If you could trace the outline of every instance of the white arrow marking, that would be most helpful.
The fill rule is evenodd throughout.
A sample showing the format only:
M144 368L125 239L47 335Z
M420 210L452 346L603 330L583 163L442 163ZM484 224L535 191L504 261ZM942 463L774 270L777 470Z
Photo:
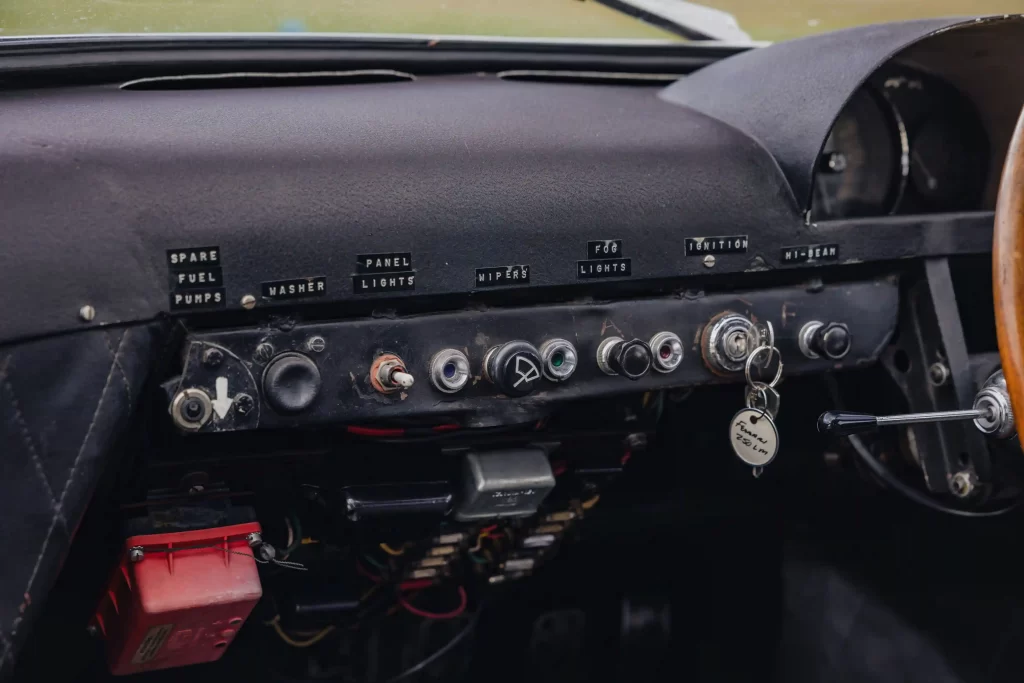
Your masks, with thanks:
M228 379L222 376L216 378L216 397L212 402L214 410L220 419L224 419L232 406L233 400L228 397Z

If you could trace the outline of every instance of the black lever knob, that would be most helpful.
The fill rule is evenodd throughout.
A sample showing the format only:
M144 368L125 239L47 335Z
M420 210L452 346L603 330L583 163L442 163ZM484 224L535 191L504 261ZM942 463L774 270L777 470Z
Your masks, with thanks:
M839 436L853 434L872 430L877 427L877 417L861 413L830 411L822 414L818 419L817 428L820 433Z
M948 411L882 416L876 416L860 413L837 411L830 411L822 414L818 420L818 431L829 435L848 435L871 430L877 427L965 420L972 420L989 417L992 410L988 407L965 410Z

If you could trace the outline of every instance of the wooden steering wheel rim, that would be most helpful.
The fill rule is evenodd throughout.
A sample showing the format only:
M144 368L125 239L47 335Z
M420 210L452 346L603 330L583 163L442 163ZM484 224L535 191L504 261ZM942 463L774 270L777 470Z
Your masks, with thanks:
M995 317L999 350L1004 374L1014 414L1024 416L1024 112L1022 112L1011 140L1001 178L995 215L993 239L993 285Z

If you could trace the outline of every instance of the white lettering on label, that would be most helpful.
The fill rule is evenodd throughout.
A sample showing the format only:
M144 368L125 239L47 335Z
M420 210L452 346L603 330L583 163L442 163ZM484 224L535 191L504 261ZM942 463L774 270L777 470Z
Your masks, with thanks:
M365 264L367 268L374 268L378 269L385 268L401 269L410 267L410 260L406 257L397 257L393 258L389 257L388 258L366 259Z
M178 305L184 304L186 306L199 306L214 303L218 304L222 302L222 293L218 291L216 292L178 293L174 295L175 304Z
M210 249L208 250L200 250L184 251L172 253L170 259L172 265L198 265L218 262L218 249Z

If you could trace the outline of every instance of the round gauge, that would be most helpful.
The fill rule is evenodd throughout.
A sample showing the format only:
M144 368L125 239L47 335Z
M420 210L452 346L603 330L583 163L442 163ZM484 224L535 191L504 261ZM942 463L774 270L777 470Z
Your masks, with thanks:
M985 174L984 155L972 136L965 135L966 127L959 125L955 117L939 112L924 120L914 133L911 141L910 174L911 187L919 197L921 207L931 211L951 211L967 208L977 201Z
M839 115L823 148L816 171L812 202L812 217L816 220L884 215L890 213L895 205L904 176L902 172L903 139L900 135L887 102L869 87L859 89Z

